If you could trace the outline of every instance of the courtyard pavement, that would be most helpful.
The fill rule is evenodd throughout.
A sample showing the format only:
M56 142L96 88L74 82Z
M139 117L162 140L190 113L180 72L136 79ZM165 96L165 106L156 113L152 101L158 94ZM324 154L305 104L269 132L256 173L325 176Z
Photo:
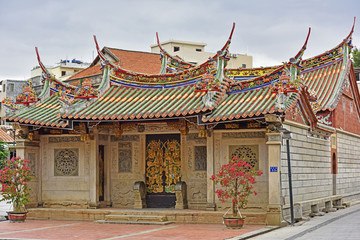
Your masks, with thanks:
M308 221L299 222L294 225L281 228L261 225L246 225L241 229L234 230L225 228L223 224L185 224L155 225L115 224L100 224L92 222L78 221L31 220L28 220L24 223L11 223L8 221L0 221L0 239L22 239L26 240L35 239L65 239L69 240L74 239L147 239L173 239L178 240L225 239L237 240L244 239L264 239L268 240L295 239L307 239L306 235L333 223L341 219L346 219L347 216L360 213L360 205L355 205L348 208L331 213L325 214L324 216L312 218ZM5 215L10 208L8 204L0 202L0 216ZM320 239L334 239L329 236L325 238Z
M80 239L84 239L88 240L95 239L167 239L177 239L182 240L187 239L192 240L225 239L230 238L261 229L265 227L264 225L246 225L243 229L235 230L227 229L221 224L172 224L163 226L155 225L110 224L98 224L91 222L67 221L35 220L26 220L26 223L11 223L7 221L0 222L0 239Z

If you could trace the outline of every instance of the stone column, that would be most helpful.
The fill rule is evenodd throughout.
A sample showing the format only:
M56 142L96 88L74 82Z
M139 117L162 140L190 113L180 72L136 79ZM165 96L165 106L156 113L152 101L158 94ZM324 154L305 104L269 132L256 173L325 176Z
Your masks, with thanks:
M88 158L86 162L89 164L89 181L90 187L89 185L90 192L89 197L90 203L90 207L97 207L98 195L97 189L98 185L98 146L97 142L98 136L96 130L95 132L88 141L85 141L85 157Z
M31 141L27 139L18 139L15 148L17 157L20 157L24 159L29 159L29 153L34 153L35 155L35 160L34 158L32 164L34 164L35 170L35 176L32 176L32 180L28 183L31 189L30 195L31 203L27 204L27 207L35 207L38 205L38 201L41 201L41 177L42 179L41 173L42 172L38 170L42 167L41 166L38 159L40 158L39 153L39 146L40 142L38 141Z
M215 197L215 186L214 182L210 179L211 177L215 172L214 150L214 132L211 132L211 134L207 139L207 189L207 205L206 209L210 211L212 211L216 210Z
M280 188L280 172L281 146L281 133L267 133L267 142L266 142L268 149L268 186L269 192L267 214L267 225L275 225L279 226L281 222L281 218L280 193L281 189Z

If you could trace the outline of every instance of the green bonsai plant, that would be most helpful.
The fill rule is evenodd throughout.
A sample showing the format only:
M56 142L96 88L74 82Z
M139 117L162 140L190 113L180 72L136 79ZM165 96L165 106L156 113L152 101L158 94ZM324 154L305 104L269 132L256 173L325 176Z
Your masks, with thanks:
M237 217L238 211L241 218L242 218L239 208L245 208L248 202L248 197L252 194L258 195L253 189L256 182L255 177L263 174L261 170L256 170L248 163L244 160L239 160L237 155L231 159L229 163L222 165L219 171L214 175L213 174L211 178L215 183L220 185L221 187L217 189L215 193L216 193L219 200L223 202L231 200L232 204L232 216Z
M12 157L14 158L4 160L4 168L0 170L0 181L3 182L1 191L2 197L1 201L5 201L13 205L13 212L25 212L25 204L30 201L29 196L29 191L32 190L28 187L28 183L31 179L30 174L31 170L28 165L30 160L26 160L19 157Z

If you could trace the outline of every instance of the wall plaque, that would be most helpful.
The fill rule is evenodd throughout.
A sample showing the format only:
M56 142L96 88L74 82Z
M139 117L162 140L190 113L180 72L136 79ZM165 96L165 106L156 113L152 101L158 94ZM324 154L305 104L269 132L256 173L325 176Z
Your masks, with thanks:
M79 142L81 141L81 137L79 136L65 136L63 137L49 137L49 143L53 143L66 142Z
M205 146L195 146L194 149L194 160L195 170L198 171L206 171L207 167L207 147Z
M118 152L118 172L132 172L132 150L130 149L119 149Z
M265 132L225 132L227 133L222 133L222 137L225 138L265 138Z

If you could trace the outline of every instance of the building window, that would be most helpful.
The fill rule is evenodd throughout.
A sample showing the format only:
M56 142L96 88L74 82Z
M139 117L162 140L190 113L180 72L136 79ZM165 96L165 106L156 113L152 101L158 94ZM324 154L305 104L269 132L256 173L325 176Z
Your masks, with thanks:
M202 49L197 48L196 51L198 52L202 52Z
M350 112L353 113L353 105L351 101L350 104Z
M180 51L180 47L176 47L175 45L174 50L174 52Z
M3 84L3 92L6 92L6 84Z
M246 68L246 64L242 64L242 68Z
M14 92L14 85L15 84L11 83L9 85L9 92Z
M66 71L61 71L61 76L65 76L66 75Z

